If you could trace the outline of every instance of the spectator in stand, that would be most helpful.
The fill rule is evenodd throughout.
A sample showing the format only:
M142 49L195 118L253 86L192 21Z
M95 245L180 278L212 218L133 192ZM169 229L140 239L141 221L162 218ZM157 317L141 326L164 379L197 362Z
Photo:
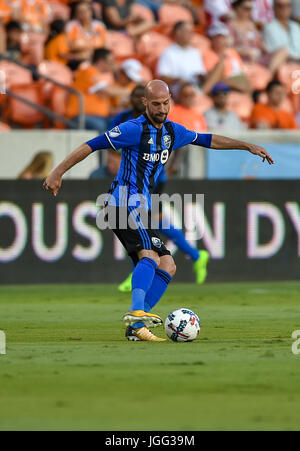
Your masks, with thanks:
M264 27L263 38L267 51L271 54L281 49L284 49L286 53L286 60L300 61L300 25L296 22L290 19L292 12L292 7L291 0L275 0L274 5L275 19Z
M261 33L258 29L253 21L252 16L253 6L254 4L252 0L235 0L232 5L235 15L229 26L232 41L231 44L237 51L244 62L253 62L269 66L270 71L274 76L280 66L284 61L286 53L280 49L274 53L271 58L267 53L265 46L264 46Z
M21 22L24 31L30 31L47 33L48 29L48 25L50 21L51 17L51 11L47 1L43 0L19 0L18 4L18 8L17 17L19 22Z
M204 55L204 61L207 72L210 71L219 64L221 67L221 80L216 81L224 81L233 88L238 90L247 92L251 90L250 84L247 78L243 72L243 64L241 58L235 49L228 47L229 41L229 30L227 26L221 22L218 22L208 29L208 35L211 39L212 49L205 52Z
M127 96L127 90L113 85L114 80L113 75L116 69L116 64L112 52L107 49L104 48L95 50L93 58L93 64L86 68L80 69L76 74L73 87L84 94L85 112L85 129L98 130L100 134L107 129L111 112L111 99L117 96ZM67 117L78 123L79 119L79 110L78 97L72 94L69 99L67 106Z
M114 85L123 89L127 91L127 95L125 98L124 95L115 97L112 102L112 106L117 113L121 109L128 108L130 100L130 95L137 83L143 83L142 66L141 62L133 58L129 58L123 62L115 74L115 79L116 81Z
M74 11L74 19L67 24L66 29L67 43L72 55L73 55L69 65L72 70L76 70L81 62L91 59L94 50L105 46L106 40L106 30L104 25L101 21L93 20L93 12L91 4L85 1L81 1L76 4Z
M0 51L3 56L11 59L17 61L21 61L22 55L21 45L22 29L19 23L15 21L11 21L6 24L3 37L3 42L0 47Z
M246 129L246 126L234 112L228 109L228 95L230 91L230 87L224 83L218 83L213 89L211 93L212 98L214 103L214 107L204 113L204 115L207 124L208 130L217 130L224 131L228 132L234 130L238 131L242 131Z
M203 115L195 110L197 99L197 95L196 90L193 84L189 83L184 83L181 87L179 94L179 98L178 103L172 107L168 117L172 121L176 122L184 126L189 129L193 130L197 130L199 132L205 132L207 129L206 121Z
M64 32L65 26L65 22L61 19L57 19L50 24L50 32L45 48L45 59L57 62L64 65L68 64L68 60L72 60L73 56L69 48L66 35Z
M134 0L103 0L102 7L103 5L103 19L108 29L119 31L126 31L133 37L137 37L148 31L155 26L155 21L150 20L146 20L141 17L133 12L132 7Z
M191 46L191 42L193 37L194 29L193 25L188 22L181 21L176 23L173 30L173 34L175 42L162 53L159 59L157 71L159 77L167 83L170 87L175 98L183 82L188 82L202 88L203 93L209 93L214 84L218 82L222 74L223 67L219 64L214 65L212 72L208 74L203 61L203 58L199 50Z
M120 165L122 156L121 152L117 152L113 150L107 150L107 159L106 164L105 166L101 166L92 172L89 177L91 179L109 179L113 180L114 178L117 174L119 170Z
M262 103L258 103L254 106L250 120L252 128L259 129L298 129L296 118L291 114L281 109L281 106L284 100L286 93L284 86L278 81L273 81L268 84L266 91L268 100L267 99L267 104Z
M51 171L53 167L53 156L51 152L47 151L42 151L37 153L29 164L21 173L18 177L18 179L28 180L37 179L44 179L48 176Z

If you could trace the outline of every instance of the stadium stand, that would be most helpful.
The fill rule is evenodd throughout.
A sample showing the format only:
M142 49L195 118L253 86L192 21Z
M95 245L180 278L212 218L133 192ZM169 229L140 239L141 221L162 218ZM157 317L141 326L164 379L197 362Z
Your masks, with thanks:
M164 51L174 43L174 37L171 32L175 24L182 21L193 23L195 32L189 44L200 52L207 72L214 70L218 64L223 68L216 82L223 81L230 84L232 89L229 98L230 108L236 112L244 122L248 120L253 106L251 94L256 91L263 92L270 81L274 79L281 81L287 91L287 96L282 105L283 109L298 116L300 109L299 95L295 93L296 74L300 67L299 60L289 60L282 49L276 61L272 61L274 54L269 54L263 49L262 38L280 12L273 10L273 2L269 0L252 0L253 10L249 11L249 1L235 0L209 1L197 0L187 3L176 1L154 5L150 2L126 4L126 19L121 26L111 26L105 8L109 7L109 2L90 1L93 17L86 5L82 6L80 1L74 2L67 0L33 0L13 0L8 4L4 0L0 0L0 68L5 74L7 88L17 85L18 96L24 89L24 97L37 100L37 105L46 105L54 113L65 115L69 94L67 90L48 81L38 81L37 72L50 78L67 87L71 87L78 71L89 67L95 48L103 47L111 50L116 60L115 75L109 74L109 85L118 84L118 69L125 60L133 58L142 62L142 79L146 82L158 76L157 69L158 61ZM21 36L19 50L17 40L11 40L12 44L5 42L6 36L5 26L12 20L19 20ZM211 98L198 91L197 96L196 112L203 113L212 106ZM4 102L3 95L0 100L3 117L15 118L14 107L16 100ZM47 127L47 121L31 121L26 117L23 122L18 115L16 123L20 126L28 127L30 122L37 122ZM112 116L122 108L122 102L112 102L111 107ZM256 43L258 51L245 53L246 47L254 49ZM18 67L14 62L21 61L26 67ZM39 88L43 85L42 100L38 94ZM300 41L294 44L300 53ZM292 18L298 20L297 14L294 9ZM102 80L107 79L107 73L102 73ZM55 123L59 128L67 125ZM297 23L293 22L295 28Z

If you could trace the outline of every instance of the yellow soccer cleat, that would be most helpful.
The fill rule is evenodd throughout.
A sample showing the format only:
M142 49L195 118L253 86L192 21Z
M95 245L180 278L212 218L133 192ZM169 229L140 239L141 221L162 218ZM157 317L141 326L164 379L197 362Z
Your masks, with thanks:
M198 259L194 264L194 270L196 274L196 283L200 285L204 283L206 279L207 275L207 265L209 261L210 257L210 254L205 250L200 250L200 255Z
M148 313L142 310L135 310L130 312L129 312L124 315L123 320L124 321L126 325L131 325L135 323L140 322L144 323L147 327L156 327L162 325L163 323L162 319L159 316L152 313Z
M134 334L139 340L143 341L162 342L166 341L167 340L156 336L146 327L142 327L142 328L134 330Z

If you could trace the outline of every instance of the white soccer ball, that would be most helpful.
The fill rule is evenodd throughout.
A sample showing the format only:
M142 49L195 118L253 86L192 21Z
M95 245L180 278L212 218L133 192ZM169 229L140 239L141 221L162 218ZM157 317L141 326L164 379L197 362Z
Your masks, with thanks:
M167 335L171 340L179 342L189 342L195 340L199 334L201 326L199 318L194 312L189 309L185 308L181 308L176 310L169 314L165 321L165 331Z

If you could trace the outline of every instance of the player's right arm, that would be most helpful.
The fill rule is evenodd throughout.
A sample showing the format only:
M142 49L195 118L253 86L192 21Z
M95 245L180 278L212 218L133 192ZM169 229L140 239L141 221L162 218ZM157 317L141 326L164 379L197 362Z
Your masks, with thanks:
M129 146L134 146L139 142L140 134L140 127L134 122L128 121L97 137L83 144L69 155L54 169L46 179L43 185L44 189L50 191L55 197L58 193L62 184L62 178L65 173L74 166L83 160L94 151L111 148L117 151L119 149Z

